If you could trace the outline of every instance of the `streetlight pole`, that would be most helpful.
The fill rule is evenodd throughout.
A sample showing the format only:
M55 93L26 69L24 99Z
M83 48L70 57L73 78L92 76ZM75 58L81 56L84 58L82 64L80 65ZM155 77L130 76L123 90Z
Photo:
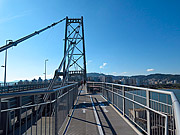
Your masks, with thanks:
M6 86L6 74L7 62L7 50L6 48L5 55L5 65L0 67L4 67L5 68L4 77L4 86ZM12 40L6 40L6 46L8 43L9 42L11 41L12 43Z
M45 74L44 72L45 76L45 82L46 80L46 63L48 60L47 58L45 61Z

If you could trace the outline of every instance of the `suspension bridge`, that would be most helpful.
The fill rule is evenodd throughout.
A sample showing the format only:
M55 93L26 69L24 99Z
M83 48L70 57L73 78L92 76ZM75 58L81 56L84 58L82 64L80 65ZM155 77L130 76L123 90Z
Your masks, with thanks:
M180 135L180 106L178 101L173 92L139 87L116 84L104 82L88 82L86 72L86 63L85 42L83 17L79 18L70 18L66 17L61 20L33 33L14 41L10 41L5 45L0 48L0 53L14 46L17 46L24 41L29 39L65 21L64 55L59 66L54 72L54 77L49 83L45 83L20 85L21 84L9 86L5 85L0 87L0 135L51 135L99 135L138 135L142 134L153 135ZM59 77L63 80L58 81Z

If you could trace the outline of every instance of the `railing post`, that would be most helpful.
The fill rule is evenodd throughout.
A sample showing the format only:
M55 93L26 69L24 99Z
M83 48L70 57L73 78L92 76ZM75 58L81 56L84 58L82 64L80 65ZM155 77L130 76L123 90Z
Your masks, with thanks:
M147 108L146 113L147 111L147 131L148 135L152 134L151 133L150 126L150 112ZM146 90L146 103L147 107L150 107L150 94L149 90Z
M112 85L112 102L114 105L114 98L113 87L113 83Z
M58 135L57 122L57 111L58 107L57 109L58 105L57 106L58 102L58 92L56 92L55 95L56 102L55 103L55 135Z
M68 113L69 115L70 106L69 108L70 100L69 102L70 98L69 99L70 95L70 89L68 89Z
M133 121L135 121L135 109L134 100L135 100L134 97L134 93L133 95Z
M17 115L17 119L19 122L19 126L20 124L19 129L19 134L21 134L21 112L22 100L22 96L16 98L18 107L19 107L21 108L17 110L18 114Z
M165 119L165 135L168 135L168 116L166 116Z
M2 109L1 104L1 97L0 100L0 124L1 122L2 124L1 117L1 107ZM2 125L1 123L0 127L0 130L2 130L2 126L1 128Z
M176 134L179 135L180 133L180 127L179 129L180 125L180 115L179 114L180 110L180 106L178 101L176 97L172 91L171 96L171 97L173 104L172 103L173 107L173 110L172 108L173 112L172 113L175 120L175 123L176 129L174 129Z
M104 83L103 82L101 87L102 89L102 94L104 97Z
M78 97L79 92L78 89L78 83L76 86L76 94Z
M124 85L122 88L123 100L123 116L125 116L125 94Z
M33 104L37 103L35 101L35 95L32 95L31 99L32 97L32 104ZM32 113L35 113L35 107L36 106L32 107Z
M107 88L107 84L106 82L104 86L105 90L105 94L108 101L108 92Z
M118 98L119 100L119 95L115 96L117 97L117 101L116 99L117 102L117 105L116 105L119 109L119 103L118 102L119 102ZM119 90L117 85L117 88L116 93L119 94Z

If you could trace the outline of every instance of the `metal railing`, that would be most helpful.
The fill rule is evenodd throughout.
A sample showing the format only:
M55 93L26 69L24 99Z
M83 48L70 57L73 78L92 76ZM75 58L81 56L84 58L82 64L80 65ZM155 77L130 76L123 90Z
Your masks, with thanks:
M123 115L125 117L131 122L136 125L137 128L145 134L152 135L180 135L180 105L176 97L173 92L162 90L158 90L146 88L116 84L111 83L95 82L88 82L88 86L91 90L96 89L96 90L100 89L100 91L104 97L116 107Z
M77 97L79 84L78 83L74 83L63 87L50 90L27 91L10 93L1 94L0 97L0 135L9 135L7 134L18 135L24 134L33 135L56 135L62 130L61 128L65 120ZM18 103L14 106L10 106L10 103L6 101L8 100L6 99L11 99ZM49 97L46 101L42 100L45 94L49 94ZM59 94L62 93L61 95Z
M44 88L48 87L50 83L33 83L31 84L19 84L13 85L1 86L0 89L0 93L6 93L15 92L26 91L31 90ZM56 82L55 85L59 85L62 83L60 82Z
M46 81L38 82L26 81L28 82L24 81L25 82L21 81L23 82L7 82L4 86L4 83L0 83L0 87L8 86L12 86L23 85L27 85L40 84L45 84L50 83Z

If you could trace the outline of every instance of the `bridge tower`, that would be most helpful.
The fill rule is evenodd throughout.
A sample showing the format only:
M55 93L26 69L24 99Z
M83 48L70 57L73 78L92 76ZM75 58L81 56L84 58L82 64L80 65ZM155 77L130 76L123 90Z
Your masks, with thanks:
M65 37L64 42L64 54L65 60L63 66L63 79L65 79L67 81L82 81L86 82L87 77L86 74L86 66L85 47L84 32L83 17L79 18L70 18L66 17ZM70 51L68 51L69 47L71 46L74 45L74 49L73 49ZM67 56L66 54L67 52ZM67 70L68 68L68 72Z

